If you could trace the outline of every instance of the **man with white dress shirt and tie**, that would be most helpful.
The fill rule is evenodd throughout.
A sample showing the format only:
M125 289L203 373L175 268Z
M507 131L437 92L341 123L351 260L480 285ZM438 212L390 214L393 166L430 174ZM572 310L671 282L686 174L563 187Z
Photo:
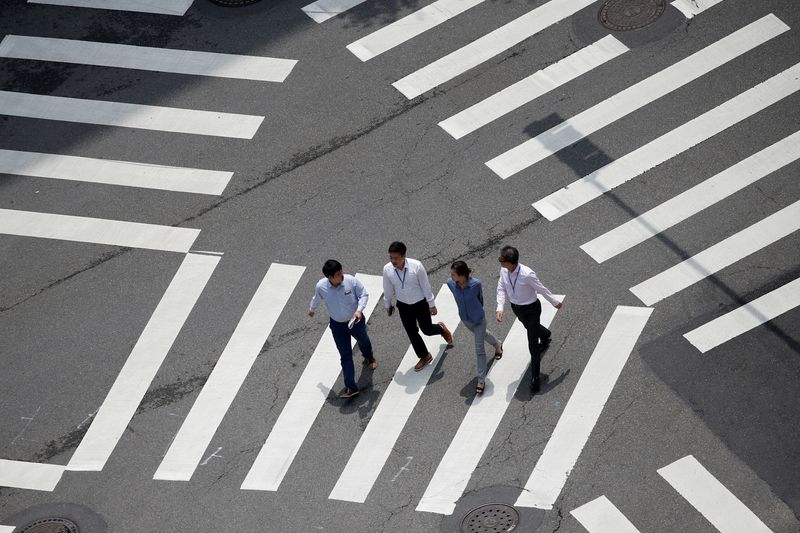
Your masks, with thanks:
M396 299L396 306L406 333L419 360L414 369L419 372L433 359L419 333L419 328L426 336L441 335L448 344L452 344L453 340L451 332L443 322L433 324L430 317L437 314L434 298L425 268L419 261L406 257L407 249L403 242L395 241L388 248L390 262L385 265L383 271L383 284L385 307L388 315L392 315L394 308L392 300Z
M519 253L517 249L511 246L504 246L500 252L499 261L501 266L497 289L497 299L496 318L499 323L504 315L504 308L506 300L510 300L513 312L524 326L527 333L528 345L531 358L531 392L535 394L540 391L541 383L540 368L541 354L549 343L551 332L545 327L541 325L540 320L542 308L538 297L539 293L551 304L556 308L561 308L562 304L540 281L535 272L528 267L519 263Z

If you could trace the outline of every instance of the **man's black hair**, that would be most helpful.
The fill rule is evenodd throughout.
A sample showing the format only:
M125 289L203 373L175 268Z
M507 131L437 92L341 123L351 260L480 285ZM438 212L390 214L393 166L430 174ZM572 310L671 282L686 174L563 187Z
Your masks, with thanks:
M519 261L519 254L518 250L514 247L507 245L501 249L500 254L500 258L505 262L513 264L517 264Z
M403 242L395 241L390 244L388 251L390 253L398 253L403 256L405 256L407 250L406 246Z
M332 277L333 275L342 270L342 265L336 260L330 259L325 262L322 268L322 271L325 277L328 278Z

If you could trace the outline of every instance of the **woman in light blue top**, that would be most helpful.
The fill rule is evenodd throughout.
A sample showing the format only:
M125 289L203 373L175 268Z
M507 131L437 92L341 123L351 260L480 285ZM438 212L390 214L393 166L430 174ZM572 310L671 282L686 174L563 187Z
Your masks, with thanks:
M480 394L484 391L487 371L487 363L484 342L495 347L495 359L500 359L503 353L502 344L487 328L485 316L481 283L479 279L470 276L471 271L464 261L456 261L451 265L450 278L446 283L454 296L462 323L474 334L477 360L478 382L476 388L476 394Z

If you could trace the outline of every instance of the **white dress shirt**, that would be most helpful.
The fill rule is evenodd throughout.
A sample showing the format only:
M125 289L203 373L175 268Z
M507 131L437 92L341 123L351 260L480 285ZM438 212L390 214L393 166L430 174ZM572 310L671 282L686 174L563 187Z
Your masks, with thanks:
M497 289L497 311L502 313L507 298L512 304L521 305L526 305L536 302L539 293L554 306L560 303L550 291L540 281L535 272L528 267L518 263L516 270L510 272L505 268L501 266Z
M396 269L390 262L385 265L383 271L383 285L385 308L390 308L395 297L397 301L407 304L413 304L425 299L430 307L435 307L435 301L426 271L420 261L406 257L404 261L404 268L400 270Z

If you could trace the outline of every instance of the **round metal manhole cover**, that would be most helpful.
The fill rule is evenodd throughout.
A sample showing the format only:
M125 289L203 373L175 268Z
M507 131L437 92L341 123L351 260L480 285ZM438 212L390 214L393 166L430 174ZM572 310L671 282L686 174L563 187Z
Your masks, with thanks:
M505 533L514 530L519 523L519 514L513 507L503 504L489 504L477 508L469 512L462 521L461 528L461 533Z
M653 23L665 12L667 5L666 0L607 0L600 9L598 16L600 23L607 28L616 31L627 31L639 29Z
M77 525L71 521L63 518L46 518L44 519L40 519L21 528L19 533L80 533Z

